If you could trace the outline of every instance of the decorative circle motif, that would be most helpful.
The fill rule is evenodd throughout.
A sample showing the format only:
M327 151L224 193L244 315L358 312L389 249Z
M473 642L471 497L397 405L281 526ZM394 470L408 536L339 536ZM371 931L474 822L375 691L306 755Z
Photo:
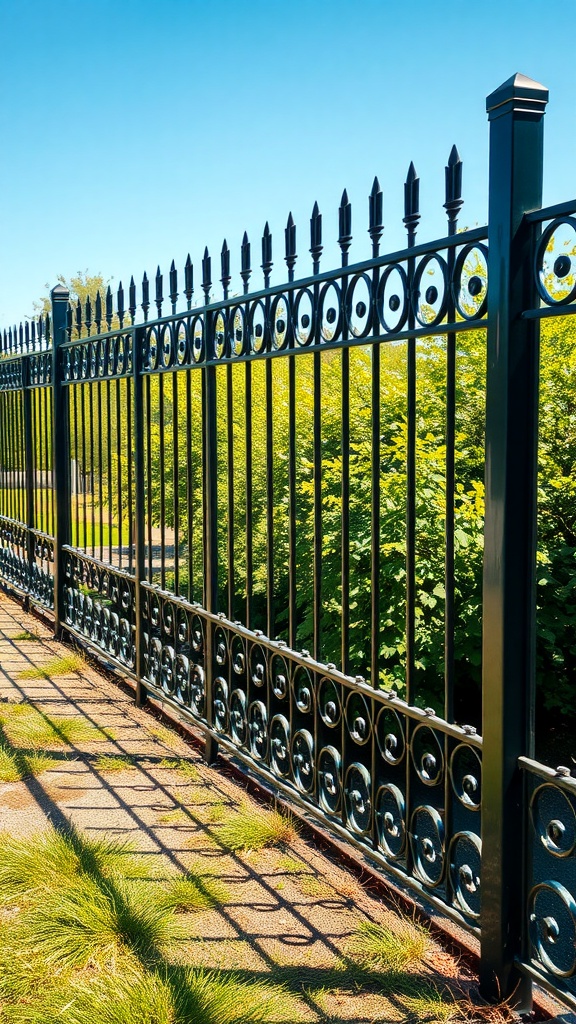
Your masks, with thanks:
M408 282L405 268L400 264L391 264L385 270L380 280L377 298L377 309L380 322L386 332L393 333L401 330L408 316Z
M205 713L205 680L203 668L199 665L193 665L191 676L190 699L190 705L192 710L198 717L203 718Z
M559 977L572 977L576 972L576 904L570 892L562 885L555 881L548 881L535 886L530 895L529 906L530 937L538 958L547 970Z
M153 638L150 644L148 662L148 680L155 686L159 685L162 647L161 643L157 638ZM107 646L107 639L109 628L106 620L110 614L108 609L104 609L104 619L102 633L103 645Z
M246 703L246 694L241 690L237 689L232 692L230 699L230 727L232 738L238 745L242 745L246 744L247 732Z
M272 689L274 696L278 699L284 699L288 692L288 668L284 659L279 655L274 655L271 661L270 671L271 677Z
M159 347L157 329L151 329L148 334L147 341L147 368L154 371L158 366Z
M214 348L216 357L219 358L226 355L226 337L227 327L226 318L223 311L219 311L216 316L214 322Z
M151 626L154 629L158 628L160 624L160 603L156 595L150 593L148 600L148 619ZM103 579L102 588L102 592L105 596L108 588L104 589L104 581Z
M261 701L255 701L249 706L248 713L249 743L251 752L255 759L262 760L266 757L268 746L267 721L267 710L265 704Z
M290 771L290 759L289 748L290 728L288 720L282 715L277 715L271 720L270 733L270 755L271 767L275 774L281 777L286 777Z
M348 768L345 779L345 806L348 826L355 832L365 834L370 831L372 819L371 790L371 776L365 766L358 762L353 762Z
M372 288L372 282L368 274L356 274L350 282L346 296L346 317L350 333L355 337L365 337L371 332Z
M179 609L177 616L176 633L178 642L183 645L187 645L189 642L190 630L188 614L184 609Z
M314 785L313 737L307 729L297 730L292 739L291 755L294 780L298 788L305 792L310 792Z
M435 732L429 726L421 725L414 730L411 743L411 751L413 763L420 780L426 785L434 786L441 782L443 776L444 760L440 742Z
M230 312L231 350L233 355L239 356L245 353L247 340L246 321L245 315L243 307L237 306Z
M532 797L530 809L532 824L541 842L547 851L557 857L568 857L573 853L576 846L576 811L567 794L560 789L550 784L543 784L535 791Z
M342 712L342 705L341 701L340 688L337 683L327 677L323 677L320 681L318 692L318 704L321 717L324 723L330 728L336 727L340 721Z
M162 609L162 622L164 633L169 636L172 636L174 624L174 609L171 603L167 601L164 601Z
M403 727L399 716L393 709L383 706L378 714L376 722L376 736L379 749L382 755L387 762L394 765L401 762L405 753L405 739Z
M488 280L488 249L483 243L466 245L459 253L455 263L453 275L453 294L457 312L466 320L476 320L485 314L487 306Z
M412 815L410 829L410 842L414 864L413 873L425 884L432 887L436 886L441 882L444 872L444 828L442 820L438 812L431 806L423 805L416 808Z
M226 680L221 676L214 679L213 692L214 726L218 732L225 733L228 728L228 686Z
M355 692L351 692L348 697L346 704L346 722L349 734L353 741L359 745L363 745L367 743L371 734L371 713L367 702L362 694Z
M245 645L243 640L240 636L236 635L232 637L231 648L231 660L234 673L239 676L243 676L245 672L246 662Z
M556 219L550 224L541 237L536 254L535 264L536 280L539 293L546 304L554 306L567 304L576 298L576 219L572 217Z
M466 744L459 744L453 751L450 761L450 774L453 790L459 801L469 809L478 810L481 802L481 758L475 749Z
M284 295L279 295L274 300L271 307L272 343L274 349L280 350L286 347L289 341L289 305L288 298Z
M257 645L253 645L250 652L250 674L253 684L258 687L262 686L266 680L266 656L261 646Z
M478 836L473 833L466 831L454 835L450 845L449 858L451 883L457 905L469 917L478 918L480 914L481 900L480 878L481 874L481 842Z
M440 323L446 314L448 295L448 275L446 261L438 253L430 253L422 259L418 265L414 278L414 314L419 323L423 326L432 326ZM424 279L427 283L424 288ZM424 290L424 298L421 296Z
M214 653L216 664L220 667L227 665L228 655L228 645L226 632L221 627L217 627L214 634Z
M180 702L187 704L190 699L190 663L188 658L181 654L177 654L175 661L175 695Z
M266 343L266 321L265 308L262 301L257 301L251 305L249 318L250 328L250 346L252 352L259 353L265 350Z
M163 690L170 695L174 692L175 687L174 672L174 651L172 647L168 646L163 646L161 656L161 664L160 677Z
M379 845L388 857L395 859L401 856L404 851L406 839L405 808L404 796L397 786L391 784L379 787L376 799L376 819Z
M298 293L294 307L293 317L296 340L299 345L303 346L307 345L311 342L314 331L314 312L313 297L310 289L304 289Z
M191 635L191 639L192 649L198 654L202 654L204 647L204 633L202 621L199 616L195 615L192 620Z
M309 673L304 667L301 666L296 669L293 680L294 697L297 710L303 714L310 712L313 706L313 686L311 677Z
M179 321L177 332L176 353L177 362L180 367L188 361L188 338L187 325L185 321Z
M192 341L192 358L195 363L201 362L204 358L205 352L204 321L202 315L193 319L191 331Z
M318 793L320 805L327 813L334 814L340 809L342 787L341 778L341 756L335 747L328 745L321 750L318 761Z
M340 333L342 317L341 316L341 297L340 290L334 282L330 282L323 287L319 299L319 309L320 331L322 340L326 342L331 342L336 341Z

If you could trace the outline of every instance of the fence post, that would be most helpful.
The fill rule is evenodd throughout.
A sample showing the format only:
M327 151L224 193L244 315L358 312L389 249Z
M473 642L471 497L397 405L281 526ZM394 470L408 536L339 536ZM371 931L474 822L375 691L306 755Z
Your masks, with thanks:
M26 477L26 517L27 531L26 535L28 582L24 607L28 609L33 588L33 573L35 562L35 553L36 545L33 531L35 527L35 488L34 484L35 462L33 446L32 417L32 397L30 387L30 379L31 355L22 355L22 408L24 428L25 471Z
M523 834L522 783L517 757L532 753L534 726L535 571L536 529L538 370L538 325L522 318L522 311L538 304L533 268L532 235L522 220L525 213L541 206L543 158L543 117L548 97L547 88L521 75L513 76L486 99L490 125L489 231L486 429L486 504L483 603L483 733L481 991L488 1000L509 999L519 1010L531 1006L531 983L516 967L514 958L520 955L525 913L520 843Z
M64 602L65 575L63 545L70 543L70 460L69 399L68 389L63 386L60 352L60 347L67 339L67 315L70 293L64 285L58 285L51 290L53 345L52 372L53 401L52 430L52 463L54 498L54 601L55 635L60 636L65 617Z
M135 519L134 539L135 545L135 638L136 656L135 661L136 683L136 702L139 707L146 702L147 692L144 683L144 638L143 634L144 602L141 583L145 574L145 507L144 428L143 389L142 369L143 365L143 348L145 337L145 327L134 328L132 335L133 399L134 431L135 503L134 515ZM128 415L132 415L132 409L128 409Z
M204 600L207 611L215 613L218 609L218 515L217 492L217 411L216 370L213 365L206 365L203 369L203 453L204 457L203 480L204 554ZM206 627L205 674L206 716L209 727L213 725L213 702L212 697L213 671L214 626L211 620L207 620ZM212 735L207 734L205 745L205 759L209 765L214 763L218 755L218 743ZM213 338L213 315L209 311L206 316L207 359L212 358Z

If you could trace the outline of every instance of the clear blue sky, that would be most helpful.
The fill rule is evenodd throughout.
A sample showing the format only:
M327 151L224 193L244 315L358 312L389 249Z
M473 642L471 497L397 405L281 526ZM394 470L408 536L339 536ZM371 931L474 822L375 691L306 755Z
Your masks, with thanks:
M337 208L343 187L347 187L353 210L353 260L368 258L367 197L375 173L384 189L385 248L402 245L403 181L411 159L421 177L421 241L443 233L444 164L455 141L464 162L464 204L461 226L486 221L488 132L484 97L518 70L551 89L546 124L545 202L564 201L576 194L576 71L567 42L575 38L576 4L548 7L539 0L412 0L403 4L390 0L211 0L73 0L0 0L0 327L26 317L47 283L82 269L128 283L131 273L139 283L144 269L152 276L159 262L166 275L172 257L181 269L190 250L198 284L204 244L216 258L226 236L232 252L233 287L238 288L239 246L245 228L253 244L253 263L260 263L260 234L269 219L274 244L274 281L284 277L282 258L286 214L292 211L298 227L298 276L309 272L309 216L315 199L323 212L326 267L336 259Z

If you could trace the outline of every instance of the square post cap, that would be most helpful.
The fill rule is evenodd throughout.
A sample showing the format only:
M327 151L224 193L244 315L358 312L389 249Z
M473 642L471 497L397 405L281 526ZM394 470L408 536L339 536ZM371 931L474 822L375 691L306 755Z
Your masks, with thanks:
M52 301L68 301L70 296L69 290L62 284L58 284L51 290L50 294Z
M488 96L486 102L486 107L490 120L511 112L530 114L542 117L549 98L549 91L545 86L517 72Z

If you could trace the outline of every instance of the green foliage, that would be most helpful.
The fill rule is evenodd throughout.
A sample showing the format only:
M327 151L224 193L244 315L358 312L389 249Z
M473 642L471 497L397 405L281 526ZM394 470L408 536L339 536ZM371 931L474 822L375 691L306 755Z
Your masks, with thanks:
M233 851L244 849L255 850L268 846L281 846L289 843L295 838L296 830L293 819L284 815L277 811L268 809L258 806L246 805L243 809L231 815L227 822L219 829L218 837L224 846Z
M364 969L399 972L421 964L430 946L428 931L414 922L399 921L393 929L372 921L364 921L358 927L350 941L348 951Z

